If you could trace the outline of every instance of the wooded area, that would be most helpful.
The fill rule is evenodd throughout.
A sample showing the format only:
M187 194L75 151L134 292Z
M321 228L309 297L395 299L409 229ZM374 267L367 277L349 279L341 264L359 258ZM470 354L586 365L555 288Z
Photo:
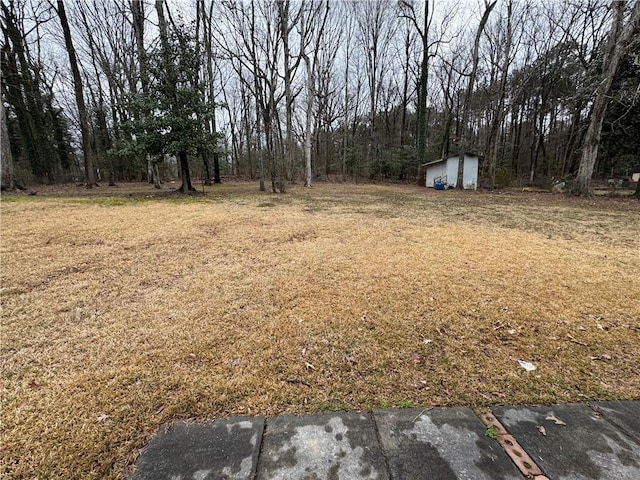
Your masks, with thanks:
M424 163L470 151L481 155L481 186L531 185L546 186L563 180L574 193L589 194L592 177L624 181L640 163L640 2L581 0L566 2L486 0L476 2L293 0L230 1L198 0L171 1L117 0L90 3L83 0L2 0L2 188L9 189L31 183L83 182L87 185L142 179L155 185L180 176L184 193L194 189L194 177L209 185L225 176L255 179L261 188L283 193L291 182L336 181L421 181Z

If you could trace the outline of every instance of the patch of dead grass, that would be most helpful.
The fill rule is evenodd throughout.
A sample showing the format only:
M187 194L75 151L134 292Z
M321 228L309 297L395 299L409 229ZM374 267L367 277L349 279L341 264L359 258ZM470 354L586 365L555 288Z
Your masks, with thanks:
M111 201L98 198L36 198L2 201L2 468L4 478L113 478L131 466L138 452L162 424L178 419L201 419L240 414L270 415L341 408L366 409L379 406L562 402L612 398L640 399L640 280L637 274L640 228L637 201L568 199L549 195L500 195L426 191L411 187L342 186L322 185L312 189L294 188L285 196L257 193L254 185L237 184L211 190L208 196L194 200L164 199ZM533 362L539 369L528 373L518 366L517 358Z

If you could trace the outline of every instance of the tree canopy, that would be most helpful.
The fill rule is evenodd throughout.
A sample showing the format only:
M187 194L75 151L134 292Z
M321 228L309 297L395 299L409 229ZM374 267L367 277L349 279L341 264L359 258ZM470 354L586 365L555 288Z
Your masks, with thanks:
M284 191L287 182L318 180L420 181L421 164L467 149L484 156L481 185L549 185L561 179L571 183L581 170L593 112L604 111L598 149L585 176L624 178L640 163L638 110L638 2L616 0L610 5L594 0L567 3L500 0L477 5L449 2L315 0L310 2L287 0L224 1L195 0L191 2L110 0L105 2L64 1L70 41L64 41L55 3L32 0L2 1L2 93L6 114L3 126L9 139L13 176L19 183L79 180L94 172L97 181L147 180L159 186L162 181L195 173L210 181L209 159L213 156L216 182L222 175L271 181L273 191ZM619 42L620 63L611 72L610 90L597 96L614 41L626 35L628 42ZM81 92L86 106L87 135L82 135L83 116L75 102ZM69 44L77 58L78 74L73 74ZM188 178L184 190L192 189Z

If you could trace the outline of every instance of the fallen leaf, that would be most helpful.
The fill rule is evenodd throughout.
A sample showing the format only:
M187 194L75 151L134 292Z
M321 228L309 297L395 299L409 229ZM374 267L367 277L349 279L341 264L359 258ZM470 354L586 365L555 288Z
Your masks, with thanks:
M536 427L541 434L545 436L546 436L546 430L544 426L538 425Z
M310 363L309 362L305 362L305 367L309 370L316 370L316 367Z
M545 418L545 420L552 421L557 425L567 426L565 425L567 424L563 421L559 419L552 413L549 413Z
M31 380L28 384L29 387L33 389L40 390L38 389L42 388L42 384L37 381L33 380Z
M164 410L166 406L163 404L164 405L160 405L156 410L155 413L156 415L160 414Z
M612 357L611 356L607 354L604 354L600 356L592 356L591 355L590 360L594 361L595 360L603 360L607 361L611 360Z
M108 419L110 415L102 414L97 417L96 418L96 422L101 423Z
M519 365L524 369L527 371L534 371L538 368L535 365L527 361L519 360L517 360Z

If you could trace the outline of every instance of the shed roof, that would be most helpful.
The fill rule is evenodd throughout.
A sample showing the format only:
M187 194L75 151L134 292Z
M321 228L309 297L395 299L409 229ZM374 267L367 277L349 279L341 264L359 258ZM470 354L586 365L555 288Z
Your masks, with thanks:
M440 163L446 160L446 159L442 158L444 159L439 159L434 161L422 164L420 165L424 167Z
M437 160L422 164L420 165L423 167L429 166L443 162L448 159L451 158L455 158L459 157L459 154L454 154L444 158L438 159ZM484 158L483 156L476 153L470 152L465 152L464 155L467 156L473 157Z

